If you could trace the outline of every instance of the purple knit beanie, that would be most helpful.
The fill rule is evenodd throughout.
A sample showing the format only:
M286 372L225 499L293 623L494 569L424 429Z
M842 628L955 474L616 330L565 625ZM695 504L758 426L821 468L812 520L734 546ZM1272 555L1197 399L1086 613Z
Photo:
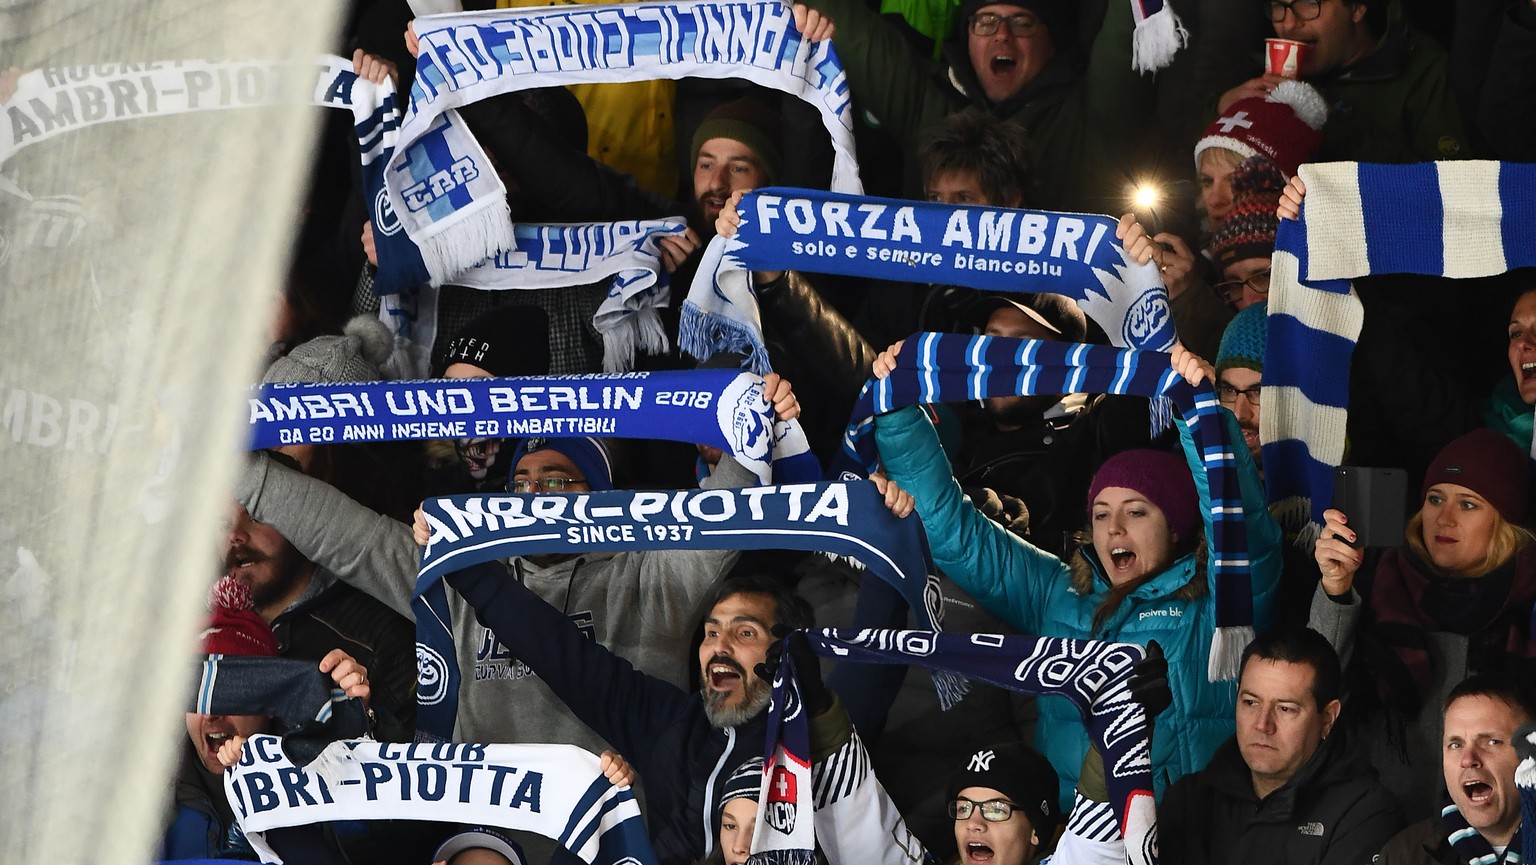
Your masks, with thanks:
M1145 449L1134 449L1121 452L1107 459L1093 478L1088 495L1088 508L1091 519L1093 501L1103 489L1115 487L1133 490L1158 507L1163 513L1180 544L1191 544L1201 524L1201 513L1199 499L1189 468L1182 457L1168 452Z
M1421 494L1421 500L1431 486L1441 483L1460 485L1469 489L1486 499L1507 522L1523 524L1526 508L1528 457L1517 445L1503 434L1488 428L1477 428L1455 439L1439 452L1427 470Z

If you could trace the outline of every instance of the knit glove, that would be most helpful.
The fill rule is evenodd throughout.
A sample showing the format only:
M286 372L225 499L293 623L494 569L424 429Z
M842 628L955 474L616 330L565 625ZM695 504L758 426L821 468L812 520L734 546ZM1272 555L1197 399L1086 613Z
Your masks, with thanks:
M794 661L802 701L812 717L820 715L832 706L832 694L823 681L819 658L811 648L803 631L790 631L782 625L775 625L771 633L779 639L770 645L764 662L755 667L756 676L771 683L781 663L786 649Z

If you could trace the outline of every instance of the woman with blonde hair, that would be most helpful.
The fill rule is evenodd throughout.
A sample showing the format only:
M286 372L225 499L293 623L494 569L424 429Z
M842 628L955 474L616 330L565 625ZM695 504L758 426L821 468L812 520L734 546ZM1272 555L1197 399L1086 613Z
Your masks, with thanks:
M1369 555L1357 547L1349 516L1332 508L1325 513L1326 524L1314 552L1322 577L1312 604L1310 626L1330 638L1349 670L1351 715L1374 733L1366 738L1384 781L1414 813L1428 807L1441 788L1440 710L1451 687L1471 673L1504 672L1529 679L1536 671L1536 643L1532 639L1532 605L1536 598L1536 538L1524 527L1528 490L1528 456L1508 438L1482 427L1460 436L1439 452L1426 473L1420 507L1405 527L1406 546Z

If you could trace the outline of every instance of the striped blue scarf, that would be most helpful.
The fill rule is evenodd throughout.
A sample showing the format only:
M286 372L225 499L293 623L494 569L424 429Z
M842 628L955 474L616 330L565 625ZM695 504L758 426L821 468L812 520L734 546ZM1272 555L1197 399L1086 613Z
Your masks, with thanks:
M1214 579L1217 632L1212 644L1208 674L1213 681L1236 678L1241 651L1253 637L1253 608L1249 553L1240 485L1230 435L1210 383L1191 386L1171 368L1168 354L1102 346L983 336L925 333L909 337L896 359L896 368L887 378L870 380L862 391L845 433L843 458L852 471L874 471L878 460L874 439L874 416L913 404L975 400L987 397L1085 392L1168 398L1185 420L1207 475L1212 522L1208 566Z
M1281 220L1272 264L1264 371L1265 407L1259 422L1270 501L1308 509L1317 526L1332 499L1333 471L1343 458L1351 355L1363 321L1363 307L1348 280L1372 274L1407 273L1463 278L1487 276L1536 264L1536 165L1462 161L1399 165L1340 163L1302 166L1299 173L1307 188L1300 221Z
M1452 803L1445 806L1441 811L1442 828L1458 859L1466 865L1516 865L1525 861L1522 855L1523 845L1522 836L1526 834L1522 827L1515 832L1503 854L1496 853L1490 842L1476 829L1472 827L1456 805Z
M702 359L724 350L749 354L749 368L761 372L770 369L749 271L790 269L898 281L957 285L998 292L1057 293L1073 298L1103 329L1115 345L1157 350L1169 350L1175 339L1174 324L1157 266L1132 262L1115 236L1116 221L1110 217L884 199L800 189L772 188L746 194L738 207L742 221L734 238L716 237L706 250L684 307L679 339L682 349Z
M421 250L435 285L513 244L505 190L479 144L455 119L451 109L493 96L534 87L647 79L740 78L801 98L819 110L834 147L833 187L848 192L861 192L852 144L852 116L846 79L830 41L806 43L794 27L790 7L779 0L724 1L682 0L488 11L417 18L415 28L421 43L409 112L400 130L401 145L390 161L387 173L390 202Z

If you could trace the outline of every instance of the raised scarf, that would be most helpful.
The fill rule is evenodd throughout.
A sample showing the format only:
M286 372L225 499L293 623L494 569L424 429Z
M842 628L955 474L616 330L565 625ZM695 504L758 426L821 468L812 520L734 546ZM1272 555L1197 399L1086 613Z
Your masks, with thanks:
M456 276L453 284L485 290L508 290L577 287L609 281L608 293L592 317L593 326L603 338L605 372L626 371L632 367L637 349L653 355L665 353L670 345L659 313L670 302L670 280L661 261L660 238L684 234L688 225L680 218L657 220L570 224L519 224L514 227L515 244ZM437 337L438 288L426 283L414 286L380 308L380 317L402 343L409 342L411 363L407 377L428 375L427 362Z
M933 632L942 625L941 599L919 520L895 518L872 483L825 482L736 489L457 496L428 499L421 508L432 535L424 551L413 600L418 646L418 728L441 737L451 736L460 680L442 577L478 563L516 556L679 549L720 550L785 549L824 552L854 560L894 587L911 608L920 626ZM963 696L963 683L950 677L936 679L942 703L951 704Z
M1336 163L1301 166L1298 173L1308 188L1299 221L1281 220L1272 261L1264 371L1265 405L1259 423L1271 503L1310 509L1312 521L1319 526L1333 496L1334 470L1343 457L1351 355L1363 321L1363 310L1349 280L1370 274L1411 273L1463 278L1487 276L1536 264L1536 164L1456 161L1402 165Z
M1208 677L1213 681L1236 678L1242 650L1254 636L1250 563L1242 495L1233 448L1221 408L1208 381L1193 387L1172 370L1168 354L1102 346L983 336L925 333L909 337L896 359L896 369L886 378L869 380L855 405L844 439L844 458L853 471L871 472L878 465L874 439L874 416L909 405L972 400L996 396L1091 392L1168 398L1187 423L1208 480L1211 527L1209 568L1214 578L1216 626L1208 664Z
M361 700L347 697L312 661L268 657L207 655L200 666L198 685L188 711L195 714L268 716L273 719L273 731L281 736L282 751L297 765L309 765L332 740L369 734L367 712Z
M240 826L264 862L282 863L263 835L272 830L343 820L408 820L474 824L535 833L553 839L592 865L647 865L656 861L630 788L616 788L605 779L595 755L570 745L398 744L349 739L332 743L308 771L285 758L273 736L257 735L247 741L238 764L225 772L224 787Z
M771 188L746 194L738 207L742 222L735 237L716 236L707 247L684 306L678 343L701 360L724 350L749 354L748 368L762 372L770 368L749 271L789 269L899 281L965 286L989 291L1063 294L1075 300L1116 345L1167 351L1175 340L1174 324L1157 266L1132 262L1115 236L1116 220L1109 217L885 199L803 189Z
M489 97L535 87L659 78L741 78L803 99L819 109L834 146L833 188L856 193L861 191L852 144L851 106L845 77L830 41L807 43L793 26L790 6L778 1L722 2L680 0L486 11L416 18L420 47L410 109L400 129L401 143L386 172L390 199L407 232L419 244L434 284L440 284L513 243L505 189L478 143L452 116L450 109Z
M290 444L431 439L601 436L658 439L713 445L730 454L764 482L817 480L822 473L797 420L778 421L765 398L762 378L730 369L569 376L431 380L342 384L265 384L248 397L251 450Z
M1134 664L1147 656L1145 648L1132 644L1056 638L882 630L845 631L829 630L806 632L812 648L820 655L859 662L915 665L1023 693L1061 695L1077 705L1104 761L1106 786L1131 863L1149 865L1157 861L1156 818L1152 786L1149 718L1129 690ZM772 777L767 775L759 807L759 825L753 839L754 861L800 863L810 860L780 852L758 860L758 850L783 850L791 840L778 838L791 833L762 833L764 824L775 830L773 815L789 813L802 815L779 822L797 826L811 814L811 785L800 780L797 765L808 752L806 722L793 678L793 665L787 651L773 688L764 763L782 756L786 771L798 784L775 787L772 781L784 777L774 768ZM776 798L795 797L796 808L775 808Z

